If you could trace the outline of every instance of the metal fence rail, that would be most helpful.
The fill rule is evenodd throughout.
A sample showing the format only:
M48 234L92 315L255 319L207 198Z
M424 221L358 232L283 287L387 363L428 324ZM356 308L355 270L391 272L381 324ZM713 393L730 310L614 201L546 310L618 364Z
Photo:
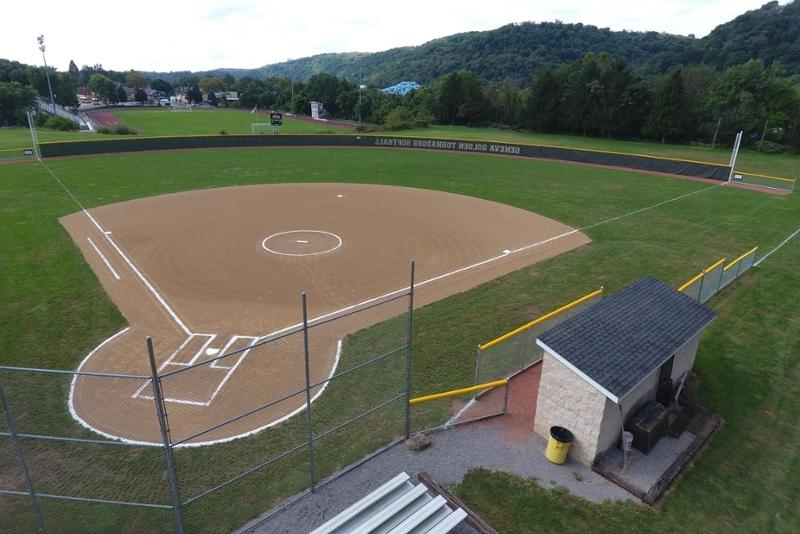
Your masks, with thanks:
M479 345L477 349L474 383L479 384L491 381L510 378L526 369L540 360L542 356L542 352L535 342L536 338L542 333L591 306L602 298L603 289L601 288L568 303L537 318L486 343Z
M408 431L414 281L406 289L339 314L309 322L306 295L299 300L303 323L271 338L257 338L253 344L171 372L158 372L158 356L149 337L146 341L151 375L25 368L0 366L0 466L4 470L0 482L0 532L84 532L89 526L100 531L161 532L201 532L220 528L219 518L256 516L263 510L304 492L315 491L319 483L330 481L351 465L396 441ZM285 377L284 391L269 382L238 394L234 408L219 416L211 403L207 418L187 426L181 404L173 401L208 376L208 371L246 359L253 361L250 369L269 369L273 375ZM98 433L121 423L133 425L146 435L161 436L158 444L111 439L75 423L72 403L92 403ZM140 410L134 418L96 400L102 397L72 398L76 380L96 391L124 389L138 392ZM234 436L223 443L219 436ZM278 418L268 426L260 423ZM216 445L198 446L216 440Z
M727 263L724 257L709 266L680 286L678 290L689 296L693 299L703 303L707 301L725 287L753 266L758 247L754 247L732 261Z

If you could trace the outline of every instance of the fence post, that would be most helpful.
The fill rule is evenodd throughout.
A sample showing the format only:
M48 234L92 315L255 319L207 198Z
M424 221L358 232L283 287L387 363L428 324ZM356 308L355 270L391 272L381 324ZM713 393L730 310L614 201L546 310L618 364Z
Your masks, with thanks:
M45 534L46 531L41 511L33 484L16 430L9 406L4 395L2 384L0 384L0 400L11 436L19 464L25 479L31 504L35 515L38 528L41 533Z
M311 392L308 328L307 299L306 292L301 293L302 301L303 328L304 344L304 358L305 380L307 427L307 440L309 459L309 469L310 487L312 494L315 490L315 458L313 440L313 434Z
M701 277L700 284L698 292L697 302L703 303L702 302L702 292L706 274L704 270L703 272L703 276Z
M184 534L184 524L179 489L177 481L166 413L158 370L156 366L154 349L152 339L149 335L146 340L152 376L154 398L163 445L171 492L171 497L175 519L177 534Z
M481 353L480 344L478 344L476 348L476 355L475 372L473 385L479 385L479 380L480 365ZM477 396L477 392L473 392L472 397L473 401Z
M406 357L405 390L406 393L404 410L405 412L405 424L404 435L407 440L410 436L411 432L411 407L410 402L411 396L412 364L411 360L412 356L413 320L414 293L415 275L415 261L412 260L410 270L409 300L408 315L408 331Z

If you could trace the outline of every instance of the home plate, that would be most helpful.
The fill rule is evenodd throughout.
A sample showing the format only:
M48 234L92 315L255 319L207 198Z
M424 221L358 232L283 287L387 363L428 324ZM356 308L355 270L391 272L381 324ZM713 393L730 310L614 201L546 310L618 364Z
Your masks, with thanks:
M220 349L212 348L208 348L205 350L205 354L208 356L213 356L219 353L220 351Z

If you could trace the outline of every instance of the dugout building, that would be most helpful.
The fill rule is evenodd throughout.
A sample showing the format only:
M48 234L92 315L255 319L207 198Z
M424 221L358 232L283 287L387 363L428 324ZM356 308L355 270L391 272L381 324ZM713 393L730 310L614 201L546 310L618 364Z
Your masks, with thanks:
M684 383L693 365L702 332L715 316L713 311L666 284L651 277L646 277L539 336L537 343L544 351L534 426L534 431L546 439L552 426L566 427L574 436L569 457L591 466L610 449L620 445L623 428L646 402L655 401L668 408Z

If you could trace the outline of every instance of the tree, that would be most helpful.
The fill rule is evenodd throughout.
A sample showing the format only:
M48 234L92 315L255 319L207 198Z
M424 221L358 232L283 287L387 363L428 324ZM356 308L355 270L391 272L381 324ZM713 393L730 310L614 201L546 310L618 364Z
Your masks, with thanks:
M561 115L562 93L563 89L560 81L556 74L549 66L545 66L537 72L527 98L524 113L524 122L527 127L538 131L551 132L557 130L559 126Z
M706 105L711 117L721 118L720 139L732 139L739 130L745 131L742 142L752 144L759 140L766 121L773 128L779 129L786 128L797 100L797 95L792 83L783 76L783 70L780 64L774 63L767 69L761 60L751 60L743 64L727 69L724 74L715 81L708 93L706 100Z
M143 105L148 101L148 96L146 92L142 87L136 89L134 97L135 101L136 101Z
M309 115L311 112L310 100L305 90L301 90L295 93L295 95L290 104L290 108L293 113Z
M197 84L194 84L187 92L186 96L189 103L198 104L203 103L203 96Z
M205 93L223 91L225 86L224 82L222 79L215 77L203 77L198 83L199 88Z
M70 60L68 71L69 76L71 80L74 85L78 85L80 82L80 71L74 61Z
M140 73L131 69L126 75L125 80L125 85L130 88L136 89L137 88L144 88L148 86L148 81L146 77Z
M0 82L0 125L21 125L25 124L26 111L33 107L35 101L36 93L33 88L15 81L10 82Z
M675 141L683 140L687 132L689 105L686 93L681 69L677 69L668 76L662 78L657 82L653 100L653 106L645 128L646 134L660 139L662 145L668 139Z
M157 79L150 82L150 86L152 90L158 91L163 93L168 96L174 94L174 89L172 85L168 82L162 79Z
M310 100L322 102L329 113L334 116L340 116L340 109L337 100L337 98L342 88L342 84L339 79L332 75L324 73L314 75L309 79L306 90Z
M100 99L112 102L117 102L117 86L115 82L109 78L101 74L93 74L89 79L87 84L90 90L97 95Z
M123 84L119 84L116 89L116 98L114 103L122 102L126 102L128 101L128 97L127 93L122 85Z
M208 101L212 106L217 107L218 105L218 99L214 91L210 91L208 94Z
M510 78L506 78L501 85L497 97L496 103L499 120L503 123L512 126L518 125L521 119L520 107L519 90L514 81Z

